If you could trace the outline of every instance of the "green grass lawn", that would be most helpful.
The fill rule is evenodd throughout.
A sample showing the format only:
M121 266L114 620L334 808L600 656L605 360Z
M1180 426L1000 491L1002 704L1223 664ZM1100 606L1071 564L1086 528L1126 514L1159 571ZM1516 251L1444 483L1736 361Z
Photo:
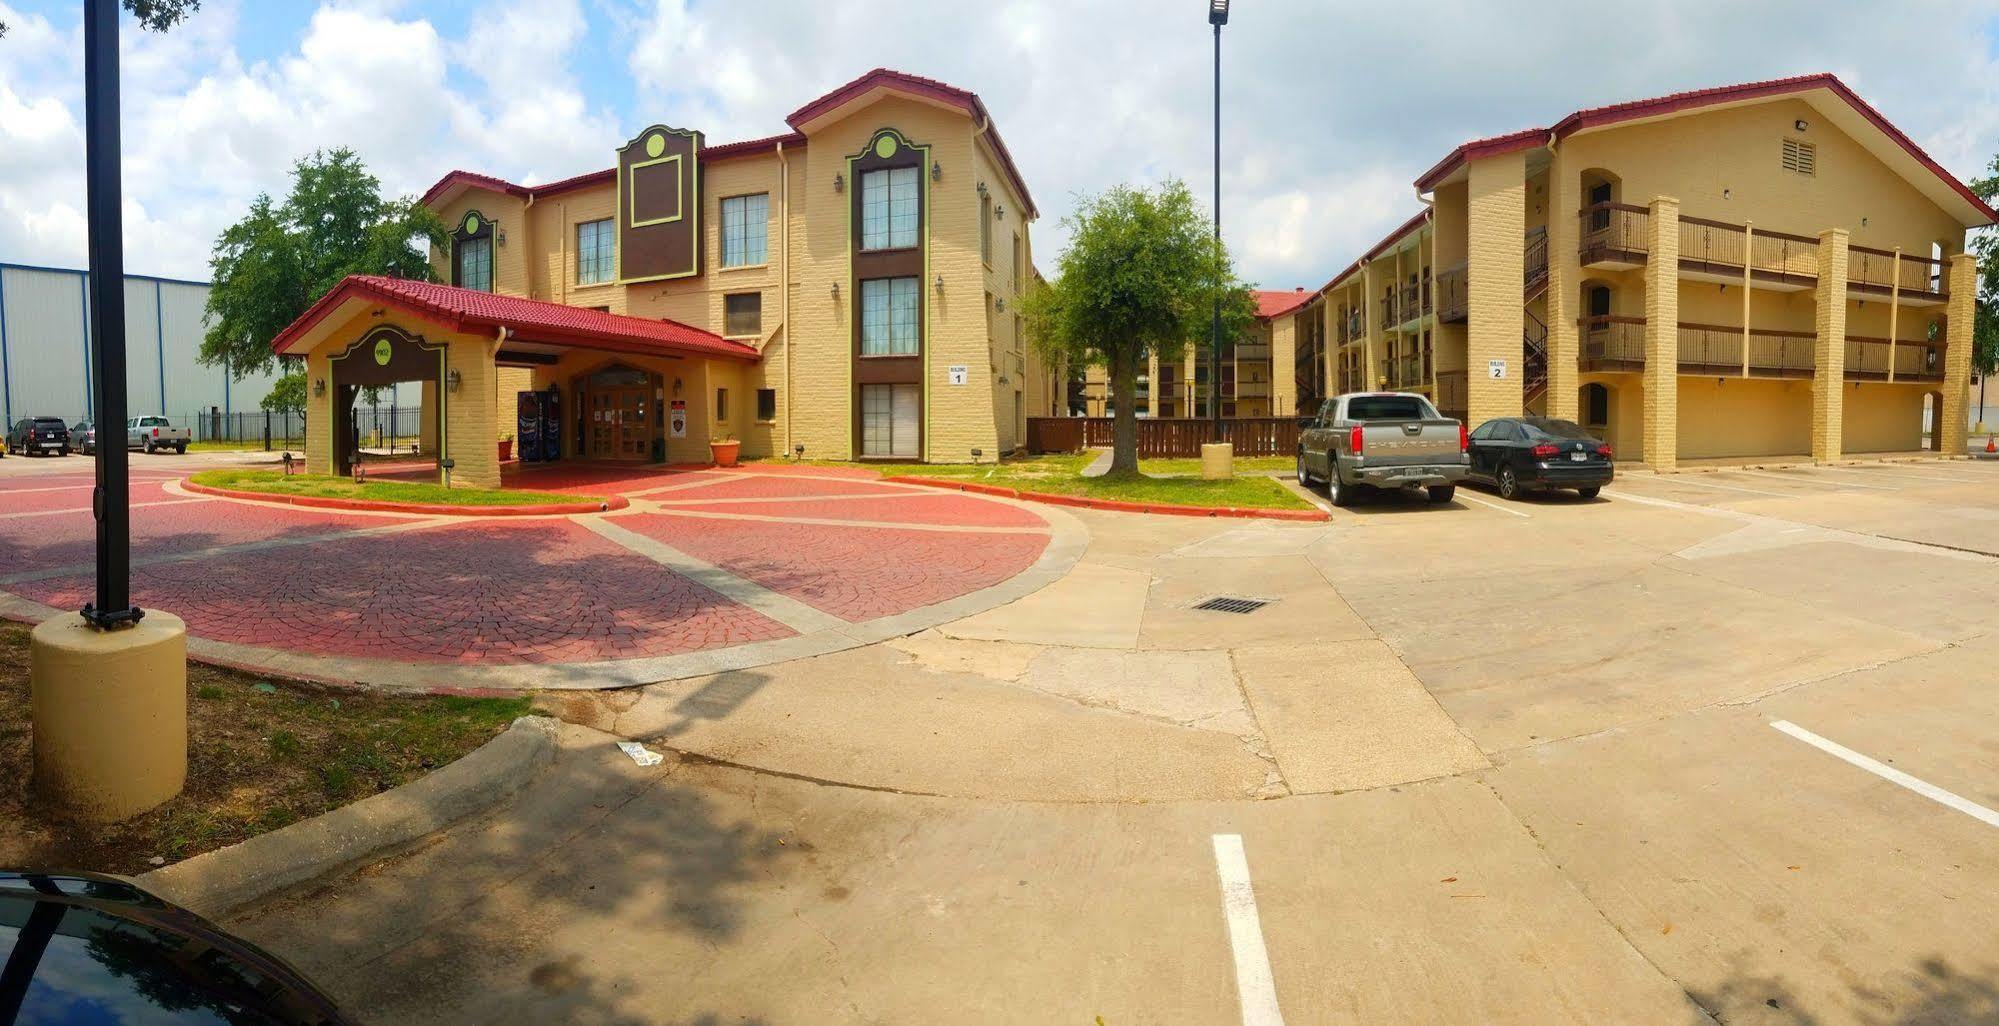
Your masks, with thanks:
M1198 477L1201 471L1201 461L1197 458L1171 458L1167 459L1144 459L1140 461L1140 469L1143 473L1156 476L1187 476ZM1295 459L1291 456L1264 456L1260 457L1237 457L1234 461L1234 470L1240 474L1295 470Z
M211 469L197 472L188 478L192 483L212 487L270 494L445 505L521 506L593 501L597 496L517 490L494 490L444 487L428 483L374 480L359 484L342 476L294 474L288 477L276 470Z
M13 868L66 868L118 873L144 873L153 857L174 861L238 842L405 784L472 751L532 709L530 697L403 696L323 687L191 663L187 666L188 774L184 792L157 808L112 825L76 821L48 812L33 799L29 627L0 622L0 824L0 864Z
M997 464L948 464L923 466L901 471L918 476L971 481L1022 490L1132 502L1151 502L1202 507L1236 507L1282 509L1310 509L1314 507L1275 480L1267 477L1240 477L1219 482L1186 477L1151 477L1144 474L1082 478L1081 471L1095 459L1094 452L1008 459ZM1147 461L1151 463L1188 462L1199 468L1197 461Z

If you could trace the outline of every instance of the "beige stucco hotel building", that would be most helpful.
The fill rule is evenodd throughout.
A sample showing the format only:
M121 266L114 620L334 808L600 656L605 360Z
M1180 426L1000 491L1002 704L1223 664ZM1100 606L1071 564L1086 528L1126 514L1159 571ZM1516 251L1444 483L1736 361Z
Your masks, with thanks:
M713 145L697 130L652 125L616 149L610 168L534 187L458 170L445 175L422 199L452 228L450 246L433 254L440 284L350 277L273 341L277 353L306 359L310 422L342 424L360 389L393 381L423 382L426 443L451 465L453 484L493 487L501 480L496 440L515 433L518 394L551 395L561 459L706 463L711 439L737 438L745 456L801 453L807 458L960 461L1013 449L1024 436L1026 416L1064 412L1060 373L1035 361L1022 337L1018 299L1032 278L1033 199L989 112L976 94L931 80L878 68L796 109L779 136ZM346 473L358 448L350 431L314 431L307 449L308 471Z
M1976 263L1965 251L1966 230L1993 223L1995 212L1835 76L1813 75L1686 93L1576 112L1554 124L1471 142L1452 151L1415 182L1422 209L1299 305L1275 318L1276 377L1292 376L1303 413L1315 395L1389 387L1431 394L1440 408L1473 423L1527 411L1574 419L1601 432L1621 455L1663 469L1701 458L1797 456L1829 461L1856 454L1920 451L1928 412L1931 448L1954 455L1966 449Z

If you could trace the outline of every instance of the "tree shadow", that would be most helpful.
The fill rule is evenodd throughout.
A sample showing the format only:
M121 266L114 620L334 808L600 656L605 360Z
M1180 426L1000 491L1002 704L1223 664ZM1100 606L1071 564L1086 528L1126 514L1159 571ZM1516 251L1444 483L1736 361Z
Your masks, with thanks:
M1942 956L1931 956L1900 972L1885 991L1850 984L1846 1001L1838 1002L1826 995L1800 995L1781 977L1768 974L1746 974L1730 978L1713 988L1688 990L1688 995L1720 1023L1754 1023L1778 1026L1817 1026L1853 1022L1866 1026L1999 1026L1999 969L1988 967L1974 971L1955 968ZM1694 1023L1710 1023L1706 1015L1696 1015Z

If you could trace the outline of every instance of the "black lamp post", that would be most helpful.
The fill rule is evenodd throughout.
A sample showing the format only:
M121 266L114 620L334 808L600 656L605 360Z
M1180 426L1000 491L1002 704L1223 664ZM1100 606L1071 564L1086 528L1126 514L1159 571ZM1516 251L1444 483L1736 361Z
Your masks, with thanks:
M1220 372L1222 337L1221 320L1222 284L1219 266L1221 250L1219 219L1221 197L1220 176L1220 108L1221 30L1228 20L1230 0L1209 0L1208 20L1213 28L1214 42L1214 138L1213 155L1214 189L1213 221L1216 255L1218 259L1211 331L1210 376L1207 399L1213 431L1213 440L1222 441Z
M129 602L129 509L128 452L122 443L127 416L124 289L123 285L119 97L119 5L118 0L87 0L85 13L86 163L91 352L97 369L94 410L101 440L95 448L96 600L83 606L82 617L102 630L136 623L144 613Z

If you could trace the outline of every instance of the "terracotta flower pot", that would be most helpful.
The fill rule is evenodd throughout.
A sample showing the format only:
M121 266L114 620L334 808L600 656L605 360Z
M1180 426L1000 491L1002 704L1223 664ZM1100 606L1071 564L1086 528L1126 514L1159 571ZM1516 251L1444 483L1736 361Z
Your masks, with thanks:
M513 443L512 440L499 440L497 444L498 446L498 457L501 462L505 462L511 459Z
M712 441L710 445L713 462L717 465L723 467L737 466L740 447L740 441Z

